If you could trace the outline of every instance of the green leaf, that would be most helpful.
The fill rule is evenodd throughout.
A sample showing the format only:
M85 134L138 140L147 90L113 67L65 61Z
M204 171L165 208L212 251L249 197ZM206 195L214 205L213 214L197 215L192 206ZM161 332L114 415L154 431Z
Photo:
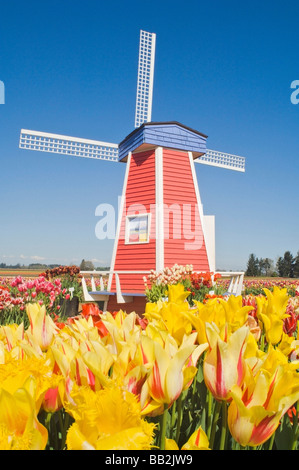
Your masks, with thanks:
M281 424L279 428L276 430L275 437L275 444L277 448L277 450L290 450L292 444L293 438L293 431L289 419L283 419Z

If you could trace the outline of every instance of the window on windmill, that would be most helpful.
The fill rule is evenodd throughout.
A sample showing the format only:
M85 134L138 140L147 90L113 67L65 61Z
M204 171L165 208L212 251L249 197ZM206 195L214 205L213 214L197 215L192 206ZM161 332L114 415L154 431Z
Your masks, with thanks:
M126 223L126 240L125 240L127 244L131 244L148 243L149 241L149 225L150 227L149 218L150 214L143 214L141 215L127 216Z

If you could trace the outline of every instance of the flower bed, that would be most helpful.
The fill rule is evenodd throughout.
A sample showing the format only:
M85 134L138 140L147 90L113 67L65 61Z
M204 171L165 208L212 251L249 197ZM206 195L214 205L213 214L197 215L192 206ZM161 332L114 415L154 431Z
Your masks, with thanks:
M13 287L20 293L14 299L24 298L23 311L29 321L16 324L3 324L0 328L0 395L1 449L56 449L141 450L158 449L162 450L275 449L297 449L299 433L297 408L299 393L297 322L299 310L299 295L290 296L287 289L275 286L264 290L263 295L225 298L216 297L188 302L190 291L180 282L168 283L163 293L165 299L147 303L143 318L132 312L101 312L95 304L83 304L81 313L72 318L65 319L52 316L50 291L42 305L32 293L37 292L45 295L49 281L60 296L62 285L46 279L40 291L39 284L25 284L18 279ZM10 290L6 281L2 281L1 295L2 303L9 302ZM24 294L29 291L30 303Z
M49 270L37 277L33 278L27 278L20 276L13 278L0 278L0 324L5 324L27 322L29 321L25 312L26 305L35 301L41 305L45 305L48 313L54 317L62 317L67 316L67 307L69 302L74 298L81 302L83 297L81 283L81 277L79 268L72 266L70 267L62 267Z
M282 288L287 288L290 295L295 295L296 288L299 288L299 279L279 278L263 278L259 277L255 278L248 278L244 277L244 294L247 295L251 294L256 295L264 294L263 288L266 288L272 291L274 286ZM227 288L229 283L229 279L217 279L217 286L220 287Z
M193 266L189 265L183 266L175 264L172 268L167 267L163 270L159 272L152 270L149 275L144 277L145 292L148 302L156 302L159 300L164 299L167 295L168 286L171 285L182 284L189 293L187 299L190 305L193 305L193 301L203 301L213 288L213 294L220 295L227 290L227 283L217 284L217 282L221 277L220 275L209 272L203 272L199 273L193 271Z

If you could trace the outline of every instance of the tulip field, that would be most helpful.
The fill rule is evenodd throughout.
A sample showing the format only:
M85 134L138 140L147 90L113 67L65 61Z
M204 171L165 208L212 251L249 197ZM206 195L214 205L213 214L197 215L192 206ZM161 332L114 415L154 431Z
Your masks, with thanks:
M297 450L299 446L299 340L298 335L299 297L299 280L246 279L243 296L226 295L227 282L220 278L211 285L211 276L192 272L192 268L168 270L162 284L154 272L144 283L148 301L143 316L130 311L102 312L96 303L85 303L80 288L80 273L74 267L44 274L32 279L19 276L0 278L0 450L152 450L186 452L197 450ZM77 315L66 316L65 304L76 296L80 304Z

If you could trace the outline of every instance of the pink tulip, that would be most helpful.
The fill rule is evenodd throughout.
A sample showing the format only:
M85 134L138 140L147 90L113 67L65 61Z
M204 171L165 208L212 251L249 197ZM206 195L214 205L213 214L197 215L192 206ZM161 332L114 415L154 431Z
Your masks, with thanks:
M36 284L32 281L30 279L27 283L27 289L32 289L35 285Z

